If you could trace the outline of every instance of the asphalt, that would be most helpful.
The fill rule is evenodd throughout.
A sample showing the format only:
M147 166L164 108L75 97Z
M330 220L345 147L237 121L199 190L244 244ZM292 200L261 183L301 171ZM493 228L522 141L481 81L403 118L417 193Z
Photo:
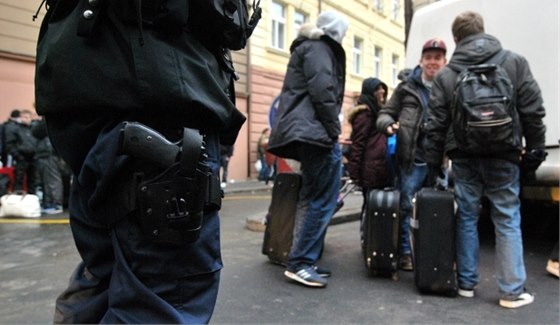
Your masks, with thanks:
M415 289L413 272L400 272L399 280L368 276L359 244L359 215L362 198L361 192L354 192L346 197L344 206L335 214L325 240L325 250L319 264L332 270L333 274L326 289L310 289L285 278L283 268L270 262L261 252L263 240L262 221L271 199L272 185L256 181L232 182L226 187L221 218L221 243L224 266L222 270L219 296L211 323L216 324L560 324L560 307L558 279L547 274L544 268L551 249L557 239L558 219L558 206L551 210L534 207L528 210L526 220L542 220L543 215L548 215L553 222L549 224L540 222L525 239L525 260L528 276L527 286L537 294L535 304L516 310L507 310L496 305L499 297L494 275L494 237L487 219L481 218L480 274L481 280L474 299L454 298L421 294ZM33 219L0 218L0 324L51 324L55 298L67 285L70 274L80 259L74 245L68 222L68 213L64 213ZM550 238L539 234L552 233L557 237Z

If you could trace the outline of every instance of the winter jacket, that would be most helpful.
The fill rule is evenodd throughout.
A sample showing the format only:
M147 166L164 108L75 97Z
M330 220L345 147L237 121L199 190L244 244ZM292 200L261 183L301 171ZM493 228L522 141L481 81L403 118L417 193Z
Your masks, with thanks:
M430 98L430 106L425 148L427 162L431 164L439 164L444 153L451 158L462 158L477 157L468 155L457 147L451 122L451 104L458 71L468 66L483 63L500 51L502 47L498 39L488 34L481 33L469 36L460 41L448 65L439 72L435 79ZM545 141L545 126L542 119L546 115L540 89L531 72L528 63L525 58L518 54L508 51L505 61L501 65L507 72L512 82L517 96L516 105L521 128L514 130L524 137L527 149L544 149ZM511 152L493 154L485 157L508 160L515 163L519 162L521 147Z
M72 114L107 114L139 116L143 114L151 117L164 112L174 115L183 126L220 132L222 144L232 144L245 120L243 114L237 110L233 102L235 94L233 87L234 72L229 52L213 42L216 38L203 34L204 28L192 25L203 20L209 27L221 24L215 20L222 17L208 17L196 7L202 5L203 1L161 0L134 1L130 0L108 1L67 0L58 2L50 7L42 23L37 48L36 71L36 104L38 113L46 116L56 114L71 119ZM82 18L88 9L93 13L89 19Z
M7 154L11 155L16 161L27 160L33 160L35 154L37 143L37 139L33 135L30 126L17 122L19 123L13 123L5 124L5 142Z
M376 122L377 128L382 132L386 132L387 127L398 121L399 127L397 138L398 140L396 158L401 169L408 170L412 167L418 150L418 138L424 126L424 114L426 114L427 106L423 104L421 91L428 91L423 84L421 78L421 69L418 65L397 87L394 91L390 99L380 112Z
M387 153L387 137L376 128L375 122L380 108L374 100L360 100L366 96L373 98L373 95L364 95L364 93L373 94L374 89L381 84L387 91L387 86L378 79L374 78L375 83L371 85L367 90L363 90L357 105L349 113L348 120L352 126L352 130L350 138L352 143L348 163L348 169L350 178L357 181L359 185L365 188L381 188L389 185L389 180L386 157ZM361 102L370 102L371 107ZM385 92L385 97L387 96L387 92Z
M331 148L337 143L341 128L339 117L343 101L345 78L345 53L341 45L312 25L305 25L300 28L299 36L295 39L290 48L291 53L276 115L275 123L272 128L270 137L268 150L275 155L286 158L299 159L296 148L299 142L326 148Z
M45 120L41 119L32 123L31 127L32 135L36 138L37 142L35 155L35 159L45 159L50 157L55 154L54 148L53 148L47 133L47 129Z

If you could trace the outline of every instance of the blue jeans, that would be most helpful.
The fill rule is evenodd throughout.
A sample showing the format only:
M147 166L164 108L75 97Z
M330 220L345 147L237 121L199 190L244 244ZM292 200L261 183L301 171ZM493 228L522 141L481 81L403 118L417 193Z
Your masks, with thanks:
M459 285L464 288L472 288L479 283L480 277L478 272L479 254L479 242L477 226L479 217L481 198L484 194L489 200L491 207L491 217L494 224L496 237L495 250L495 264L497 284L501 293L516 295L523 292L526 276L523 255L523 246L520 225L520 198L519 166L505 160L491 159L455 159L452 164L453 172L455 176L455 196L458 207L457 232L457 254L458 276Z
M340 187L341 170L341 150L337 143L331 150L311 145L301 144L298 149L301 163L302 185L298 199L291 251L286 265L289 270L294 271L316 264L321 254L328 225L335 211Z
M400 175L400 184L399 188L400 192L401 227L402 234L401 238L400 253L402 255L411 254L411 250L409 234L410 228L410 221L413 209L412 200L416 192L418 192L422 187L428 172L427 164L420 164L414 163L410 169L401 168L399 169Z

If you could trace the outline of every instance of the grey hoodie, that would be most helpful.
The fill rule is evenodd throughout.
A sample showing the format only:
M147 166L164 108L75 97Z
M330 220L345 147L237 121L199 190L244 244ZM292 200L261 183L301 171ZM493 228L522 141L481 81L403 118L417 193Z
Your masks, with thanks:
M348 28L348 24L347 20L335 11L327 11L320 14L317 20L317 27L323 30L325 34L340 44L341 44L346 32Z

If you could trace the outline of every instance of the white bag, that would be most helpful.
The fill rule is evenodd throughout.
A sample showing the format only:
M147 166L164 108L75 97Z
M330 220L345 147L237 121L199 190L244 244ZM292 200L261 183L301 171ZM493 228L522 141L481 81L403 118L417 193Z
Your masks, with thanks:
M262 169L262 162L261 160L257 160L254 165L257 172L260 172Z
M41 211L40 202L38 196L33 194L5 194L0 199L0 217L10 216L17 217L33 218L37 218L41 216Z

